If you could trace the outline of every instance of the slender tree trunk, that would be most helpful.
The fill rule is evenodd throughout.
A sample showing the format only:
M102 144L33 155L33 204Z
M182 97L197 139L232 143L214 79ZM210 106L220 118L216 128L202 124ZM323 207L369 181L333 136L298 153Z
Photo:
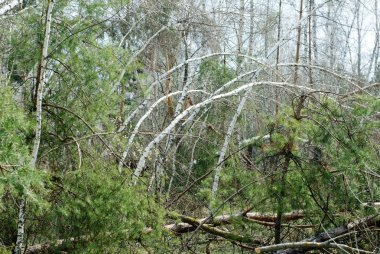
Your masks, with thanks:
M120 117L116 124L118 129L121 127L125 120L124 113L125 109L126 91L126 84L125 82L121 82L120 85L120 102L119 109Z
M267 56L268 54L269 35L268 26L268 19L269 18L265 19L265 23L264 40L264 55ZM266 17L269 17L269 0L267 0L266 5Z
M253 35L254 27L254 1L252 0L250 0L250 4L249 9L250 15L249 32L249 40L248 51L248 55L252 57L253 55L253 47L254 39ZM252 59L250 62L252 63Z
M224 161L225 155L228 149L230 139L235 128L236 121L242 110L244 106L248 96L250 89L245 92L245 93L238 106L228 128L227 133L224 140L223 146L220 152L218 161L218 165L216 169L215 168L215 173L212 188L212 195L215 196L218 189L219 184L220 172L223 167L222 162ZM240 0L240 6L239 11L240 17L239 17L238 40L238 49L236 53L241 54L242 43L243 39L244 17L244 0ZM241 64L240 59L237 59L237 73L239 73L241 69Z
M168 95L171 93L172 87L172 75L168 75L168 76L165 81L165 92L167 96L167 119L169 120L173 117L175 112L174 109L173 100L172 96ZM173 53L172 52L168 52L167 55L167 60L166 62L167 70L169 70L173 68L175 64L175 57Z
M25 222L26 208L25 210L26 202L26 198L24 197L22 197L20 201L19 208L18 219L17 236L15 248L14 253L16 254L20 254L23 252L24 230L25 232Z
M305 63L307 62L308 56L308 22L305 22L304 22L302 27L303 33L303 51L302 62ZM309 0L305 0L305 2L306 16L308 17L309 11ZM308 21L309 19L309 17L307 20Z
M235 125L238 118L239 117L248 97L250 94L251 88L247 90L246 91L244 96L241 100L229 125L226 136L225 137L222 149L220 150L218 162L217 167L215 170L214 178L212 188L212 195L215 196L218 189L220 176L220 173L223 167L223 162L225 158L226 152L227 152L231 137L235 128Z
M280 58L280 44L279 44L281 37L281 27L282 5L282 0L280 0L278 10L279 8L278 19L277 38L277 43L278 43L276 51L276 68L277 74L279 70L279 66L278 66ZM278 88L275 88L275 115L277 115L279 110L279 104L278 100L279 100L278 92Z
M327 28L328 26L329 42L329 52L328 56L329 60L329 66L332 71L334 69L335 61L335 48L334 50L335 44L335 39L334 28L335 26L332 20L334 18L333 15L333 3L331 0L328 4L328 23Z
M378 1L375 1L375 13L376 31L376 36L377 46L375 54L374 67L374 77L376 77L376 75L379 71L379 66L378 61L380 50L380 27L379 20L378 5ZM377 82L376 80L375 82Z
M39 67L39 78L36 83L37 90L36 95L36 119L35 136L30 167L34 170L36 167L37 158L40 145L41 134L42 124L42 110L43 88L45 80L47 59L51 28L52 18L52 11L54 4L54 0L48 0L48 5L46 14L45 29L45 35L43 44L42 51L41 61ZM26 203L26 198L24 195L21 199L19 207L18 224L17 236L15 248L15 254L21 254L23 251L23 246L25 230Z
M45 80L48 51L50 36L52 16L52 11L54 3L54 0L48 0L48 8L46 16L45 36L43 44L41 61L40 68L40 80L37 81L38 85L37 95L36 114L37 126L36 124L34 144L32 155L31 167L35 169L39 149L41 136L42 120L42 109L43 89Z
M354 25L356 21L356 16L357 14L355 10L354 17L350 24L347 28L348 29L345 38L345 44L343 48L345 49L343 53L343 54L342 58L341 58L343 62L346 62L346 56L349 55L351 64L352 62L350 50L350 41L351 34L354 28ZM356 71L353 69L352 67L352 71ZM354 67L353 63L351 66Z
M296 50L295 63L298 64L299 62L300 55L301 39L301 31L302 25L301 25L303 6L303 0L300 0L299 18L299 22L297 30L297 41ZM295 69L294 80L294 84L297 85L299 77L298 76L298 67L296 64Z
M188 79L189 65L188 63L185 63L184 69L183 86L183 90L186 87ZM188 35L187 32L185 32L184 39L185 62L187 61L189 57L188 50L188 44L187 39Z
M309 66L308 71L309 83L311 87L312 88L313 88L312 71L311 64L312 66L312 41L314 38L312 40L312 28L311 30L312 24L312 4L313 0L310 0L308 6L308 64Z
M223 168L222 163L224 160L229 144L233 131L234 131L236 122L244 106L251 89L248 89L245 93L238 106L228 128L227 133L225 137L222 149L221 149L218 161L218 165L216 169L215 168L215 173L212 188L212 195L215 196L218 189L220 176L220 172ZM238 48L237 53L241 55L242 43L243 39L244 17L244 0L240 0L240 6L239 11L240 17L239 17L238 40ZM241 61L238 56L237 61L237 73L241 72Z
M312 32L313 44L313 48L314 62L312 63L316 64L318 62L318 58L317 33L317 16L314 10L315 8L315 0L310 0L310 7L313 12L312 17Z
M375 14L375 27L376 31L375 38L375 43L371 57L370 61L370 65L367 74L367 80L369 80L370 74L371 76L372 66L374 66L374 74L378 73L377 72L377 64L379 52L379 32L378 13L378 1L374 1L375 6L374 10Z
M377 52L378 46L378 36L376 31L375 42L375 44L371 55L370 62L369 60L370 65L367 72L366 79L368 82L371 72L372 68L374 64L374 60L378 58L377 54L379 53ZM375 61L375 70L376 68L376 62L378 61Z
M362 42L361 31L360 12L360 0L356 1L356 10L357 14L356 18L357 28L357 74L359 79L361 79L362 76L361 71L361 47Z
M238 46L237 49L237 53L238 55L242 53L243 43L243 39L244 21L244 0L240 0L239 11L239 21L237 39ZM242 67L242 58L239 56L237 56L236 59L236 67L237 65L236 72L238 76L241 71Z

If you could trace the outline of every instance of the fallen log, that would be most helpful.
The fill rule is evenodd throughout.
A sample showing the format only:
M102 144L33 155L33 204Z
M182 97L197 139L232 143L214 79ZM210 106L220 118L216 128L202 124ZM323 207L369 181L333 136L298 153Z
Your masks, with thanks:
M356 234L360 234L369 231L365 231L372 227L380 227L380 214L375 214L375 215L363 218L354 222L349 223L336 228L334 228L303 240L304 241L293 243L286 243L274 245L267 246L263 246L255 248L256 253L260 253L271 252L276 251L277 254L303 254L310 250L321 249L326 249L330 248L341 249L345 250L351 253L355 252L360 253L373 253L375 252L370 252L356 248L351 247L347 245L335 243L338 241L337 237L341 241L344 236L349 236L350 232L355 232Z
M163 227L175 233L184 233L193 231L198 228L203 231L223 238L230 241L235 244L238 243L238 246L252 250L254 245L256 253L274 252L275 250L277 254L303 254L310 250L334 248L335 249L342 249L349 252L365 253L366 254L371 252L348 246L337 242L350 234L350 232L362 233L372 227L380 227L380 214L373 215L321 233L306 239L300 242L286 243L275 245L257 247L261 242L251 237L243 236L219 229L215 226L219 225L232 223L234 219L241 217L251 219L255 218L262 223L267 222L264 220L273 220L272 214L248 213L244 213L218 216L206 223L207 218L198 219L175 213L170 213L168 217L182 222L164 225ZM58 240L53 243L47 244L39 244L28 247L25 252L29 254L44 253L49 250L62 247L66 244L74 244L80 241L88 241L88 235L83 237ZM295 212L284 214L285 221L290 221L303 218L303 213L299 211ZM143 233L148 233L153 230L150 228L146 228Z
M169 224L162 226L167 230L174 233L179 234L195 231L199 225L201 225L200 229L211 234L219 236L232 241L247 243L259 243L245 237L233 234L229 232L216 228L216 226L230 224L239 219L247 219L253 222L266 225L271 227L276 218L276 215L269 213L247 212L240 212L242 213L228 214L217 216L205 223L209 219L208 217L199 219L173 213L168 214L169 217L175 220L179 220L182 222ZM85 241L90 238L84 236L79 238L60 239L52 243L45 243L33 245L28 247L25 252L29 254L43 253L50 249L59 248L68 243L72 244L81 241ZM304 218L304 214L303 211L293 211L295 212L290 212L283 215L283 221L288 222ZM154 229L150 228L146 228L143 233L149 233Z
M258 253L263 253L272 252L289 248L296 249L302 248L310 250L323 249L338 249L343 250L350 253L358 253L373 254L374 252L367 251L352 247L348 246L348 245L329 242L321 242L323 243L315 242L296 242L292 243L285 243L268 246L260 247L255 248L255 252Z
M269 213L265 213L251 212L246 213L241 213L220 215L213 218L205 217L206 218L196 219L202 224L206 222L212 226L217 226L229 224L236 220L245 219L251 222L256 223L267 226L275 226L273 224L276 220L276 214ZM177 223L165 225L164 227L176 233L185 233L190 232L196 229L193 224L181 222L182 223ZM285 213L282 218L282 222L288 222L298 220L304 218L304 214L303 211L292 211L294 212ZM178 216L173 213L170 214L173 216L168 215L173 219L179 219ZM309 228L313 226L307 225L301 225L301 227L305 227Z

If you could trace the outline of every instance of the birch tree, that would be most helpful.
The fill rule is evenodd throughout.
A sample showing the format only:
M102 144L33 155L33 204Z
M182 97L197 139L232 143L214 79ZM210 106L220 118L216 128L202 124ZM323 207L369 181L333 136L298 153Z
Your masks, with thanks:
M10 1L2 1L0 4L0 16L5 14L13 9L18 6L21 5L22 1L20 0L14 0Z
M38 72L39 74L36 84L36 120L35 135L31 159L29 166L33 169L36 169L37 164L36 163L41 140L42 122L42 109L43 89L45 81L48 52L51 31L52 17L52 13L54 4L54 0L49 0L48 2L45 20L45 32L40 63ZM15 253L19 254L23 253L23 248L25 229L26 205L26 198L22 196L19 206L18 225L17 238L15 248Z

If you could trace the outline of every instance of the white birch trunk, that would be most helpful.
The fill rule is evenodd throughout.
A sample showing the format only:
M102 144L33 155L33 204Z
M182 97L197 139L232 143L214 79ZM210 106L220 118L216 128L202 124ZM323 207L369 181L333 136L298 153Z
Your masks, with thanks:
M134 140L134 139L138 133L140 127L144 121L152 112L157 105L163 101L167 99L168 96L171 96L182 93L184 91L176 91L162 97L150 106L148 110L139 120L135 126L134 130L132 132L131 136L130 136L126 147L121 159L119 163L119 169L120 171L122 167L125 159L129 153L129 151ZM189 93L198 92L203 92L205 91L199 90L191 90L187 92Z
M220 173L223 167L223 162L225 158L226 153L228 149L229 143L234 130L236 122L244 106L247 99L250 94L251 88L249 88L245 93L244 97L241 100L230 123L227 133L225 137L223 146L220 152L220 153L217 165L218 165L216 169L215 168L215 173L212 188L212 195L215 196L218 189L219 181L220 177Z
M195 61L199 61L217 56L228 55L233 55L233 53L215 53L211 54L200 57L189 59L182 63L174 67L159 77L152 83L148 86L151 89L159 84L161 80L165 79L168 76L177 71L185 65ZM116 131L121 133L139 111L148 105L148 101L146 98L140 105L124 122L121 127ZM120 81L120 76L119 79Z
M265 84L281 88L294 88L309 91L314 91L314 89L309 88L284 82L256 82L247 84L223 94L218 94L227 87L246 75L253 73L257 73L262 69L258 69L242 75L234 80L232 80L218 89L208 98L202 102L192 106L185 110L183 112L173 119L171 123L157 136L147 145L141 155L138 163L132 177L134 184L137 184L140 175L146 163L146 160L152 149L168 135L170 135L174 127L186 116L191 112L193 112L189 118L182 126L183 126L192 121L201 108L202 107L210 104L217 100L237 95L241 92L244 91L253 86ZM237 55L233 53L215 53L204 56L187 60L171 69L165 73L157 80L150 85L150 87L157 85L160 81L186 64L194 61L201 60L214 56ZM272 53L276 51L277 48L286 43L287 39L281 39L271 49L266 57L269 58ZM247 55L240 54L238 55L256 61L266 67L268 66ZM296 24L298 27L308 17L302 17ZM312 13L326 4L322 3L312 9Z
M54 0L49 0L47 13L46 20L45 36L43 44L41 63L41 72L39 84L37 92L36 114L37 126L36 124L34 144L32 155L32 159L30 165L33 168L35 168L40 144L41 133L42 123L42 109L43 89L45 80L46 72L46 68L49 42L50 38L52 11L54 3Z
M167 99L167 96L171 96L176 94L181 93L181 91L177 91L161 98L155 102L152 106L150 106L148 110L144 116L140 118L133 131L124 150L123 154L118 166L119 170L120 171L129 152L129 150L140 127L142 123L150 114L157 104L163 100ZM150 90L161 82L160 81L170 75L184 66L194 61L200 61L211 57L223 55L234 55L231 53L214 53L200 57L189 59L167 71L167 72L161 75L157 80L150 84ZM119 129L118 132L122 132L130 121L131 121L132 117L128 117L128 118ZM140 108L139 108L133 112L133 116L136 115ZM147 100L143 100L142 106L147 104ZM198 89L194 91L199 91ZM190 91L186 92L189 93Z
M140 157L139 161L135 170L133 174L133 183L136 184L140 175L146 163L146 159L149 155L151 150L165 137L170 134L173 129L178 123L180 121L192 111L202 107L210 104L221 99L222 99L238 95L240 92L245 91L250 88L254 86L265 85L275 86L277 87L298 89L310 92L314 90L304 86L295 85L290 83L284 82L253 82L241 86L231 91L226 93L213 96L209 98L202 102L192 106L185 110L175 118L172 121L166 128L147 145Z
M37 124L35 130L35 136L30 167L35 170L36 167L36 163L40 144L42 124L42 108L43 90L43 86L45 81L46 69L47 58L51 27L52 11L54 4L54 0L49 0L46 15L45 35L43 44L40 69L40 80L36 80L39 83L37 91L36 117ZM15 254L21 254L23 251L23 247L25 228L26 202L26 197L22 196L19 208L18 223L17 240L16 238Z
M22 197L19 206L18 223L17 232L17 236L15 248L15 254L19 254L23 253L23 242L24 238L25 220L25 211L26 201L25 197Z
M180 113L183 108L184 102L188 94L188 91L190 87L190 83L188 81L187 83L187 78L189 66L185 64L184 82L184 86L182 91L181 96L178 101L175 110L174 117L177 117ZM170 135L166 144L164 154L167 155L166 158L167 160L169 153L171 147L174 142L175 135ZM175 164L175 151L172 166L172 176L169 182L169 187L168 189L170 190L174 177L176 169ZM157 178L158 176L157 182L160 183L160 178L164 171L162 168L162 163L158 166L160 167L158 171ZM187 59L187 44L185 47L185 53L186 57L185 62ZM160 190L163 190L162 186L160 186ZM186 41L185 39L185 43L187 43ZM178 149L178 144L177 147Z
M257 73L257 70L253 70L243 74L231 80L223 85L212 94L211 96L214 96L218 94L232 85L236 82L242 79L243 77ZM193 121L196 115L199 113L200 109L199 107L198 109L196 109L182 125L182 127ZM251 58L249 59L253 60L255 59Z
M214 178L212 186L212 195L215 196L219 185L220 173L223 167L223 162L228 149L229 144L234 130L236 122L244 106L251 89L248 89L245 93L239 104L229 125L224 141L223 145L220 151L217 167L215 170ZM238 39L237 37L238 44L237 55L241 54L243 45L243 39L244 17L244 4L245 6L244 0L240 0L239 12L239 16ZM236 72L239 74L241 71L241 61L238 56L236 59L237 63L237 67Z
M0 16L5 14L23 3L22 2L21 0L14 0L10 2L5 4L4 6L0 7Z

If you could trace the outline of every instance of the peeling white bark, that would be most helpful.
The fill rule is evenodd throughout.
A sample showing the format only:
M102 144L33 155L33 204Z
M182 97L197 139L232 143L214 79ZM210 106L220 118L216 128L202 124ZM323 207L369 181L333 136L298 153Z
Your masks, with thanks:
M283 88L287 87L297 89L308 91L310 92L315 90L304 86L294 85L290 83L282 82L252 82L254 83L249 83L239 87L231 91L226 93L213 96L200 103L194 105L185 110L175 118L172 121L160 134L147 145L142 154L140 158L137 166L133 174L133 183L137 184L139 176L140 176L143 169L146 163L146 159L150 153L151 150L160 142L161 142L164 137L170 134L172 130L178 123L181 120L186 116L192 111L212 103L218 100L226 98L237 95L241 92L249 89L254 86L264 85L268 85Z

